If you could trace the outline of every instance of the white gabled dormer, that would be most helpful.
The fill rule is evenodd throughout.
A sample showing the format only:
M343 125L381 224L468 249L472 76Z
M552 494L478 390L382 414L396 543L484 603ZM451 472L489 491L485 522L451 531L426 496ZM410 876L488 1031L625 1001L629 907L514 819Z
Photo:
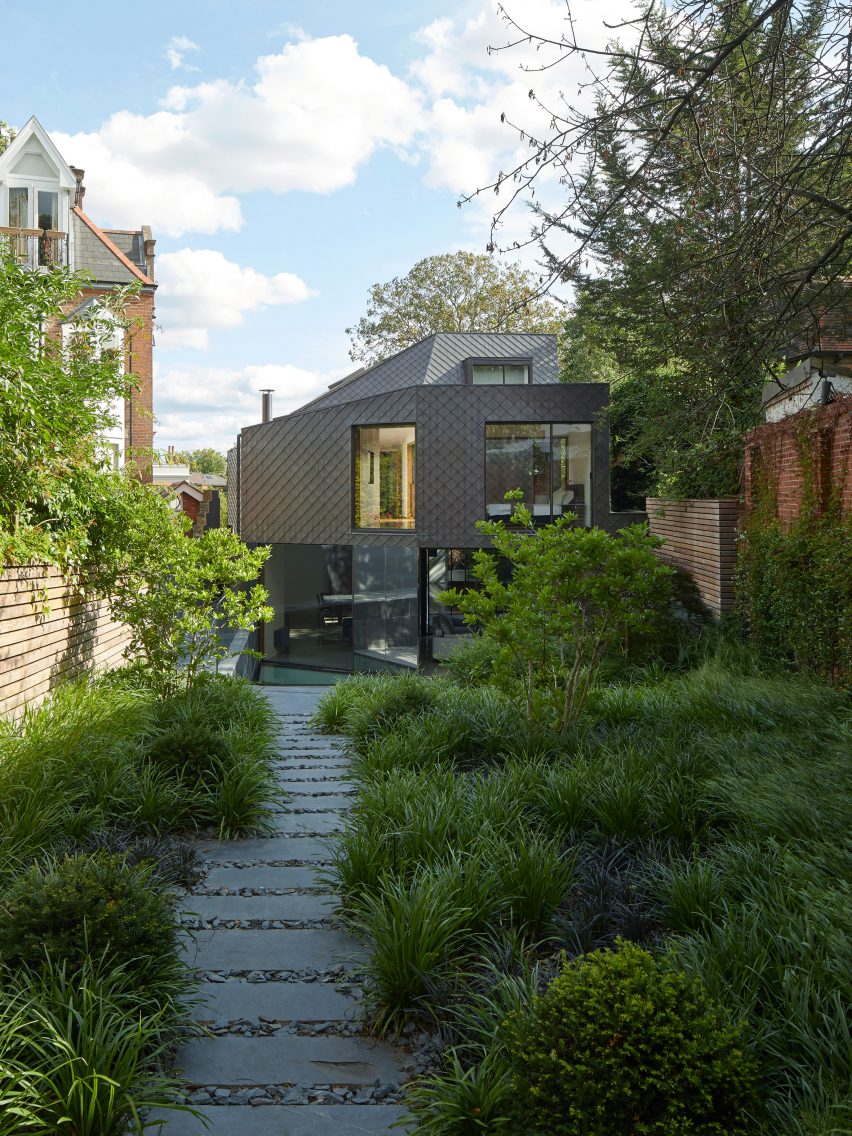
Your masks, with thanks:
M69 237L71 213L78 182L75 175L37 119L32 117L0 157L0 238L9 245L18 260L35 268L70 263Z

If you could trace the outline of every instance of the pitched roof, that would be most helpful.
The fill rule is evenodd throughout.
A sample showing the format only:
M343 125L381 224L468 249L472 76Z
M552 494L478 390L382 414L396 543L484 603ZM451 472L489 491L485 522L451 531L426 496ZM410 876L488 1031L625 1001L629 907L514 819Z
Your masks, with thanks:
M82 210L79 206L73 206L72 211L104 245L131 273L143 283L150 286L156 286L155 281L148 276L123 253L117 246Z

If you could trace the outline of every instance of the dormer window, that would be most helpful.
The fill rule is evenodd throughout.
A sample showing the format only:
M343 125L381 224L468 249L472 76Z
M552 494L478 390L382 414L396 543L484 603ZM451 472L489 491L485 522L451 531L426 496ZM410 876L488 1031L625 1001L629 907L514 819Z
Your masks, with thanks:
M0 243L8 249L19 263L34 268L68 264L68 233L70 222L71 194L76 186L75 177L40 124L32 118L0 157Z
M527 359L469 359L464 362L465 381L472 385L529 385L531 377L531 361Z

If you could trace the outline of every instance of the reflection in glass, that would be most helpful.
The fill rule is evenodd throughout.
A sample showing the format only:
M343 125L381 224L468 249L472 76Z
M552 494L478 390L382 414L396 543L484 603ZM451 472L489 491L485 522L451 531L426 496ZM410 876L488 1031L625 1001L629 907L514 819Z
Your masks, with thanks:
M352 584L352 547L347 545L272 545L272 552L265 569L265 583L275 615L265 629L265 659L346 671L352 670L353 609Z
M518 385L529 384L529 369L528 364L490 363L488 364L473 364L471 368L471 378L473 385Z
M363 426L354 428L354 524L356 528L413 528L415 521L415 429L413 425L396 426Z
M58 230L58 193L38 190L38 229Z
M415 547L379 546L356 546L354 560L354 665L356 670L365 671L402 666L416 667L418 661L419 643L417 576L418 553Z
M509 518L513 506L504 500L506 492L520 488L525 503L539 522L544 523L556 517L572 513L578 523L588 527L592 524L591 505L591 425L580 423L514 423L486 425L486 515L490 518Z
M24 187L11 187L9 191L9 226L13 228L29 228L29 202L28 189Z

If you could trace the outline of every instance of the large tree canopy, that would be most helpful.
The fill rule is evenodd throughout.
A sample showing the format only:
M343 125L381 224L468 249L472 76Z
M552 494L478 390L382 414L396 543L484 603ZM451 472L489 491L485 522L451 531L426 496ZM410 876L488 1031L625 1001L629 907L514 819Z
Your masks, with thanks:
M345 329L351 338L350 358L370 366L436 332L480 331L509 332L558 332L562 316L562 304L541 297L541 283L535 276L515 266L501 263L491 256L461 251L420 260L406 276L371 286L367 311L355 326Z
M551 278L575 282L594 310L596 324L621 337L621 356L642 355L638 373L656 376L667 403L680 409L678 444L693 466L676 491L732 490L736 480L733 446L758 413L760 387L774 372L780 353L790 341L817 337L820 311L837 302L852 256L852 89L849 48L850 6L839 0L674 0L664 5L643 3L606 51L597 51L569 35L550 47L566 58L583 56L590 86L574 105L565 98L553 108L550 134L530 139L530 156L489 188L509 191L509 200L495 217L494 246L505 210L554 176L562 202L553 208L537 205L531 241L541 246ZM534 32L509 18L514 46L542 43ZM728 472L719 479L720 461Z

